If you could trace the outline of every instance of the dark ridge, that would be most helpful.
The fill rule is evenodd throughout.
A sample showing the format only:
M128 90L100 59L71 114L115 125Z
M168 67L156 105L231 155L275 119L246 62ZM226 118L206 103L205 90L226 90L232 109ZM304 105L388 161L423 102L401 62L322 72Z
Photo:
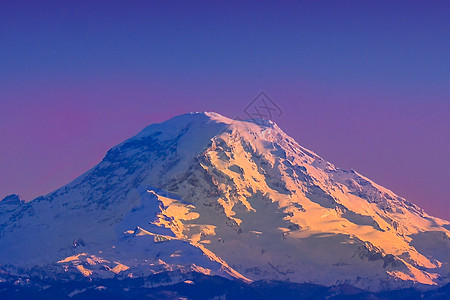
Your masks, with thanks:
M387 291L375 293L367 291L348 285L340 285L330 287L307 283L295 283L272 281L258 281L251 284L246 284L240 281L232 280L217 276L208 276L198 273L192 273L182 274L186 281L170 284L170 274L161 273L145 278L104 279L102 280L54 281L34 279L26 279L12 276L0 279L0 299L7 299L144 299L178 299L182 298L191 299L299 299L352 299L356 300L369 299L377 300L392 299L406 300L423 299L450 299L450 284L440 288L426 291L421 291L413 288ZM152 283L165 283L166 285L152 288L148 286Z

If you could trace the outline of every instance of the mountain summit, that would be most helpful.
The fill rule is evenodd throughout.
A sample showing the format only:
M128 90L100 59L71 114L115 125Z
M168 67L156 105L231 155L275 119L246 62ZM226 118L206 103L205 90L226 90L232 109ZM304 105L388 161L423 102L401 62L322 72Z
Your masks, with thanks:
M0 273L22 276L39 276L43 278L110 278L143 277L156 274L170 274L170 281L185 280L188 273L193 272L238 279L244 281L273 280L327 285L346 284L373 291L414 286L442 285L449 282L450 222L430 216L417 206L356 172L341 169L301 146L272 122L245 121L233 120L213 112L183 114L162 123L148 126L137 135L110 149L99 164L69 184L45 196L24 203L14 194L0 201Z

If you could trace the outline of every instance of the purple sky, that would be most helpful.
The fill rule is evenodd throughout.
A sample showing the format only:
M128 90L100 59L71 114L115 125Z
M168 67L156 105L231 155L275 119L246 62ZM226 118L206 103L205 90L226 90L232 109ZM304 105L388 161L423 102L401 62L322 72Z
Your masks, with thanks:
M242 110L259 92L264 91L283 109L283 115L274 121L300 143L340 167L352 168L419 205L431 214L450 219L450 173L450 6L449 2L373 1L314 2L296 3L262 2L245 4L213 1L191 6L177 1L170 4L156 4L150 1L89 1L68 5L60 1L29 2L16 0L0 2L0 197L16 192L28 200L62 186L98 163L109 148L135 134L150 123L163 121L175 115L192 111L215 111L230 117L246 117Z

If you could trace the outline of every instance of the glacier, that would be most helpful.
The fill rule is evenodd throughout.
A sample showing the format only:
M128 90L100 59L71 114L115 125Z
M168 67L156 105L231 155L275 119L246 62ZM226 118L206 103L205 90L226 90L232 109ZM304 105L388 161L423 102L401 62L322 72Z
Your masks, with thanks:
M450 222L429 215L419 207L353 170L341 169L300 145L272 122L234 120L211 112L183 114L160 124L152 124L133 137L110 149L100 163L70 183L48 194L27 202L13 194L0 201L0 274L72 280L87 278L106 279L138 278L168 272L172 275L169 281L147 284L151 286L185 281L192 272L250 283L265 280L333 286L343 284L371 291L416 287L440 287L450 282Z

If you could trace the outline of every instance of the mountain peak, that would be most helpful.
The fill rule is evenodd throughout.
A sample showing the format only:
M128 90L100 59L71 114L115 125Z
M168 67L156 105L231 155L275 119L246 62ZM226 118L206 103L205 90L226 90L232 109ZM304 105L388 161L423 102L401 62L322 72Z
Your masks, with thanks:
M0 203L3 204L19 204L24 202L20 197L20 196L16 194L13 194L9 195L0 200Z
M301 146L272 122L234 120L212 112L198 112L178 116L161 123L148 126L135 136L112 148L99 164L71 183L51 193L20 206L5 206L0 201L0 265L11 266L15 272L39 269L44 274L91 276L144 276L170 270L191 271L237 279L245 281L272 280L333 285L345 283L366 289L398 288L419 285L439 285L449 282L450 222L429 216L418 207L356 172L340 169ZM18 196L11 196L5 202L17 202ZM52 241L44 245L41 240Z

